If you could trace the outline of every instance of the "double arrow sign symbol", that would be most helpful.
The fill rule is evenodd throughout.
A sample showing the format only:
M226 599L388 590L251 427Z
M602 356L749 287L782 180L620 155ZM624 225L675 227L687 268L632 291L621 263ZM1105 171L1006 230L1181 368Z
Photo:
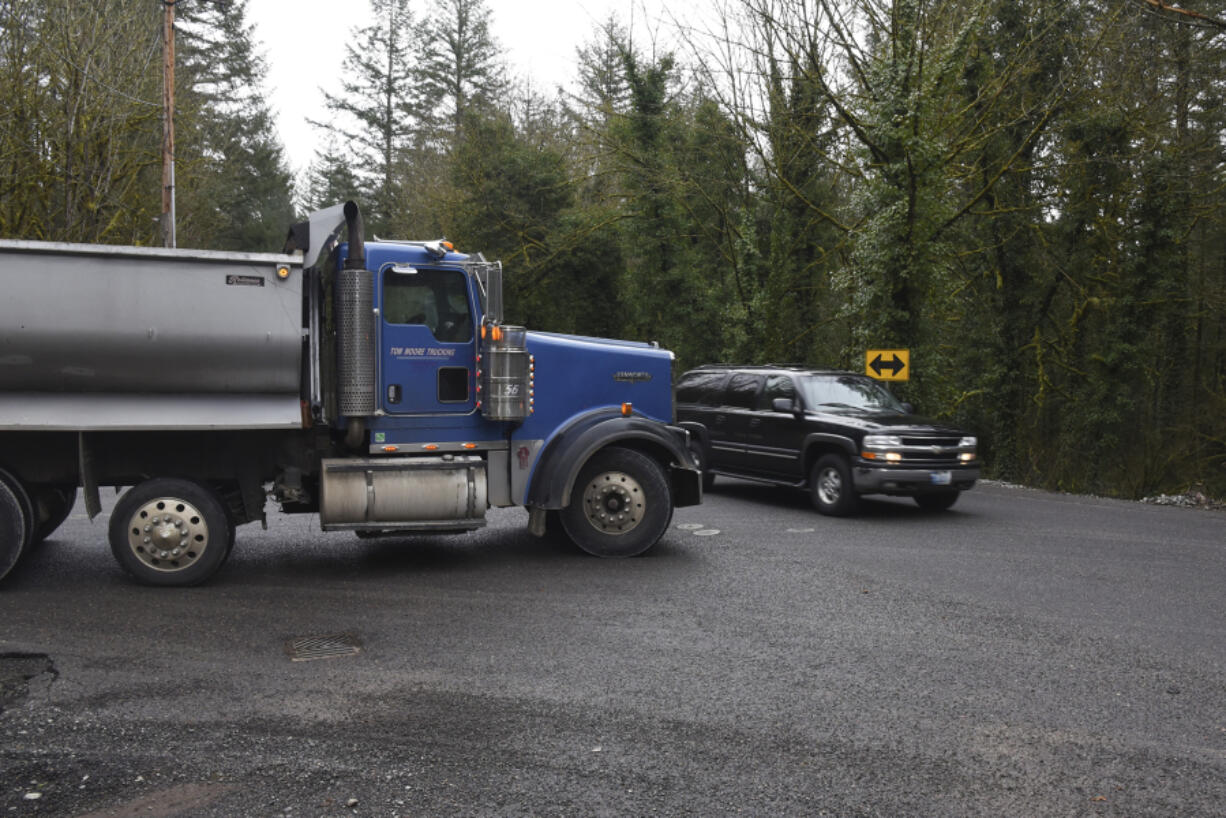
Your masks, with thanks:
M893 376L897 376L907 365L893 354L888 361L884 361L880 352L869 364L876 374L880 376L884 370L888 370Z
M867 350L865 358L866 364L866 373L872 377L882 380L896 381L909 380L909 365L910 349L883 349L881 350Z

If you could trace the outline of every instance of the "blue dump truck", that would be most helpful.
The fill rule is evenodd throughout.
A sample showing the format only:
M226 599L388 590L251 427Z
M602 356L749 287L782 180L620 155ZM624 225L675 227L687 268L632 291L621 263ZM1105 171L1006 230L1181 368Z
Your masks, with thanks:
M109 516L109 542L115 558L136 581L158 585L194 585L212 577L232 550L236 525L265 520L269 497L286 513L317 513L323 530L352 530L359 536L470 531L484 526L489 507L523 506L534 535L556 529L590 554L606 557L636 556L653 546L668 528L673 508L701 502L701 479L683 429L673 425L672 354L651 344L533 332L503 323L502 265L455 251L447 242L365 241L360 210L351 202L318 212L290 229L283 254L255 254L0 240L0 275L6 296L0 303L0 578L82 502L91 519L101 513L100 487L126 487Z

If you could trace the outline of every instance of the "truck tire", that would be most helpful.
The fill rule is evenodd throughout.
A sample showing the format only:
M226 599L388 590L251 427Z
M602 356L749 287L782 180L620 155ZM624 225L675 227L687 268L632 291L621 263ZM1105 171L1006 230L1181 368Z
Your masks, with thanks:
M913 499L920 508L926 511L938 512L946 510L953 506L960 495L960 490L948 490L950 491L930 492L914 495Z
M652 547L665 534L672 517L672 501L668 482L660 465L650 457L639 452L619 447L610 447L596 453L581 469L572 490L569 505L561 510L560 518L566 534L581 549L594 556L616 558L637 556Z
M109 523L109 538L113 555L127 573L143 584L166 586L192 586L206 581L222 566L229 555L233 538L233 527L223 504L210 489L194 481L174 478L154 478L137 485L125 493L116 504Z
M16 565L24 552L28 538L27 518L18 494L20 486L15 489L5 479L0 479L0 579L4 578Z
M859 499L855 492L846 458L837 454L828 454L819 458L812 470L809 485L812 502L819 513L829 516L846 516L852 514L858 508Z
M41 486L34 493L34 505L37 521L34 531L33 544L40 543L50 536L67 519L75 504L78 491L76 486Z
M4 485L15 499L22 516L23 532L20 542L17 559L31 548L35 540L36 518L36 509L29 493L19 480L10 472L0 467L0 484Z

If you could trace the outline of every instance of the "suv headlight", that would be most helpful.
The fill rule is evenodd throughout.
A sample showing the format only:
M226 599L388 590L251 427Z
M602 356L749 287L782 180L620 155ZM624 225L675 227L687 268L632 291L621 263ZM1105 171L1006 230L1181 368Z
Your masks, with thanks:
M888 450L901 448L903 444L901 437L894 435L870 434L863 438L861 449L861 457L867 460L882 461L889 463L897 463L902 461L902 455L897 451Z
M976 454L977 438L973 436L963 436L959 442L959 448L963 450L959 455L959 461L964 464L973 462L976 458Z
M881 449L898 448L902 446L902 441L900 436L893 435L869 434L863 438L862 447L866 449Z

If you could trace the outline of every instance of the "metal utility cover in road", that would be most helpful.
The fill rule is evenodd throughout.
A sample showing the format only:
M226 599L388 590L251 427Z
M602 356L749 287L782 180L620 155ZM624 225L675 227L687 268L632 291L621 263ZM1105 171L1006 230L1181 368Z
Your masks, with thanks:
M909 363L909 349L893 349L891 350L867 350L866 355L866 374L877 379L887 381L909 381L910 368Z

